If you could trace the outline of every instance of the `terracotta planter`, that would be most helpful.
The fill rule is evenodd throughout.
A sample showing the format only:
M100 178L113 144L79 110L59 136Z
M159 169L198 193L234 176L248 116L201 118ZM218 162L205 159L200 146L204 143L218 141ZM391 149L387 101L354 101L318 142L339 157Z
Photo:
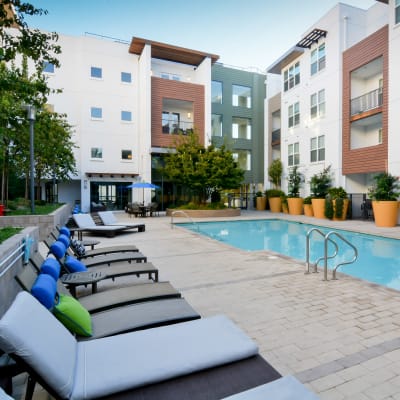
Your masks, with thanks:
M288 214L289 212L288 204L286 203L282 203L282 212Z
M261 211L266 209L266 205L267 199L266 197L256 197L256 209Z
M325 199L314 199L314 198L310 201L312 201L312 205L314 217L322 219L326 219L325 214Z
M282 206L280 197L272 197L268 199L271 213L272 212L277 213L281 212Z
M293 198L288 198L288 203L289 213L292 215L299 215L303 214L303 198L299 198L291 197Z
M342 216L340 218L336 217L333 217L333 220L336 221L342 221L346 219L348 207L349 205L349 201L348 199L344 199L343 206ZM334 216L336 212L336 200L331 201L333 202Z
M312 217L314 216L313 211L312 204L305 204L303 205L304 211L304 215L307 216Z
M397 225L398 211L398 201L372 201L372 205L374 216L376 226L381 227L394 227Z

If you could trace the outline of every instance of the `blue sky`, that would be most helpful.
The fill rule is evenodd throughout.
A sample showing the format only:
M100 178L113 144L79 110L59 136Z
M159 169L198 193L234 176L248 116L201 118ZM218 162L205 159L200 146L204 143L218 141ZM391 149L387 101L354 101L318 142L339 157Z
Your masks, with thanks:
M264 70L299 40L309 27L334 6L339 1L335 0L201 0L194 1L172 0L30 0L31 5L48 10L48 15L26 19L30 27L72 35L82 35L87 32L128 40L135 36L220 55L219 61L225 64L247 68L254 67ZM376 2L373 0L342 0L343 3L366 9Z

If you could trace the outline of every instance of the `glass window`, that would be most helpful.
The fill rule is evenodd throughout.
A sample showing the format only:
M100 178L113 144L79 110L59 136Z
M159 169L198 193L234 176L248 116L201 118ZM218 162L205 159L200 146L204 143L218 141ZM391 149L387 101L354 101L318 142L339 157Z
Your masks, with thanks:
M326 64L325 47L325 43L324 43L319 46L313 50L311 52L311 75L313 75L325 68Z
M288 146L288 166L300 165L300 162L299 144L297 141L296 143L290 144Z
M185 133L181 127L180 118L180 114L178 113L173 113L165 111L163 112L162 113L162 132L166 134L174 134Z
M55 69L53 64L49 62L44 62L43 67L43 72L47 73L51 73L53 74Z
M102 108L96 107L91 107L91 118L97 119L101 119L102 117Z
M325 159L325 137L326 136L322 135L317 137L311 138L311 142L310 145L311 149L310 160L312 162L324 161Z
M235 150L235 151L232 155L234 160L238 163L239 168L246 171L250 171L251 169L251 152L248 150Z
M132 121L132 112L130 111L121 111L121 119L122 121L126 121L128 122Z
M211 89L212 103L222 104L222 82L216 81L212 81L211 85Z
M311 95L310 100L310 112L311 118L313 118L320 117L325 115L325 90L323 89L318 92Z
M400 23L400 0L396 0L395 3L395 24L396 24Z
M212 136L215 136L222 137L222 115L214 114L212 114Z
M297 102L292 105L289 106L288 111L288 128L293 127L299 124L300 122L300 117L299 102Z
M292 88L300 83L300 62L296 62L296 63L284 71L284 91L286 91Z
M121 72L121 82L127 83L131 83L132 81L131 73L127 72Z
M132 160L132 150L122 150L121 152L121 156L122 160Z
M243 107L247 108L251 108L251 88L249 87L237 85L232 85L232 105L235 106Z
M98 79L102 78L102 68L96 67L91 67L91 77L94 78L98 78Z
M91 158L102 159L103 157L102 152L102 148L91 148Z
M232 138L237 139L246 139L250 140L251 138L251 120L246 118L233 117L232 120Z

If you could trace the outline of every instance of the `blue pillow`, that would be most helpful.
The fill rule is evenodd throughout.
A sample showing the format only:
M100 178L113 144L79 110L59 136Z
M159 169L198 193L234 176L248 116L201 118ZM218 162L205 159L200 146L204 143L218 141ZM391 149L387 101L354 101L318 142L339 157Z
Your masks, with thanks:
M63 234L60 234L57 240L62 242L64 244L66 248L68 248L70 244L70 240L69 237Z
M62 234L66 235L68 237L72 236L71 235L71 234L70 230L66 227L64 226L60 228L59 233Z
M63 258L66 252L66 246L60 241L55 241L50 247L50 252L58 259L59 259Z
M48 309L50 309L54 306L56 294L57 289L56 282L50 275L46 274L39 274L33 285L31 289L31 294L43 305Z
M68 254L64 263L65 267L70 273L77 272L82 272L87 271L87 267L80 261L73 257L69 255Z
M52 258L47 258L42 264L40 269L41 273L50 275L56 282L60 276L60 272L61 268L60 264L56 259Z

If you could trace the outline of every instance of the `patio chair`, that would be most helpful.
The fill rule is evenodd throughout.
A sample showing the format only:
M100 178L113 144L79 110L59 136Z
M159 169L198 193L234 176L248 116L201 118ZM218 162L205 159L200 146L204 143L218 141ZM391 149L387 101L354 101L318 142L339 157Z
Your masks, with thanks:
M145 225L143 224L120 224L119 222L112 211L104 211L102 212L98 212L98 215L104 226L124 226L130 229L138 229L138 232L142 232L145 231Z
M0 322L0 349L6 352L30 373L28 396L32 391L36 380L56 399L121 399L164 400L189 398L193 400L202 399L219 399L277 379L281 375L259 356L256 344L225 316L218 316L104 338L78 342L45 308L28 293L21 291ZM40 325L31 321L41 321Z

